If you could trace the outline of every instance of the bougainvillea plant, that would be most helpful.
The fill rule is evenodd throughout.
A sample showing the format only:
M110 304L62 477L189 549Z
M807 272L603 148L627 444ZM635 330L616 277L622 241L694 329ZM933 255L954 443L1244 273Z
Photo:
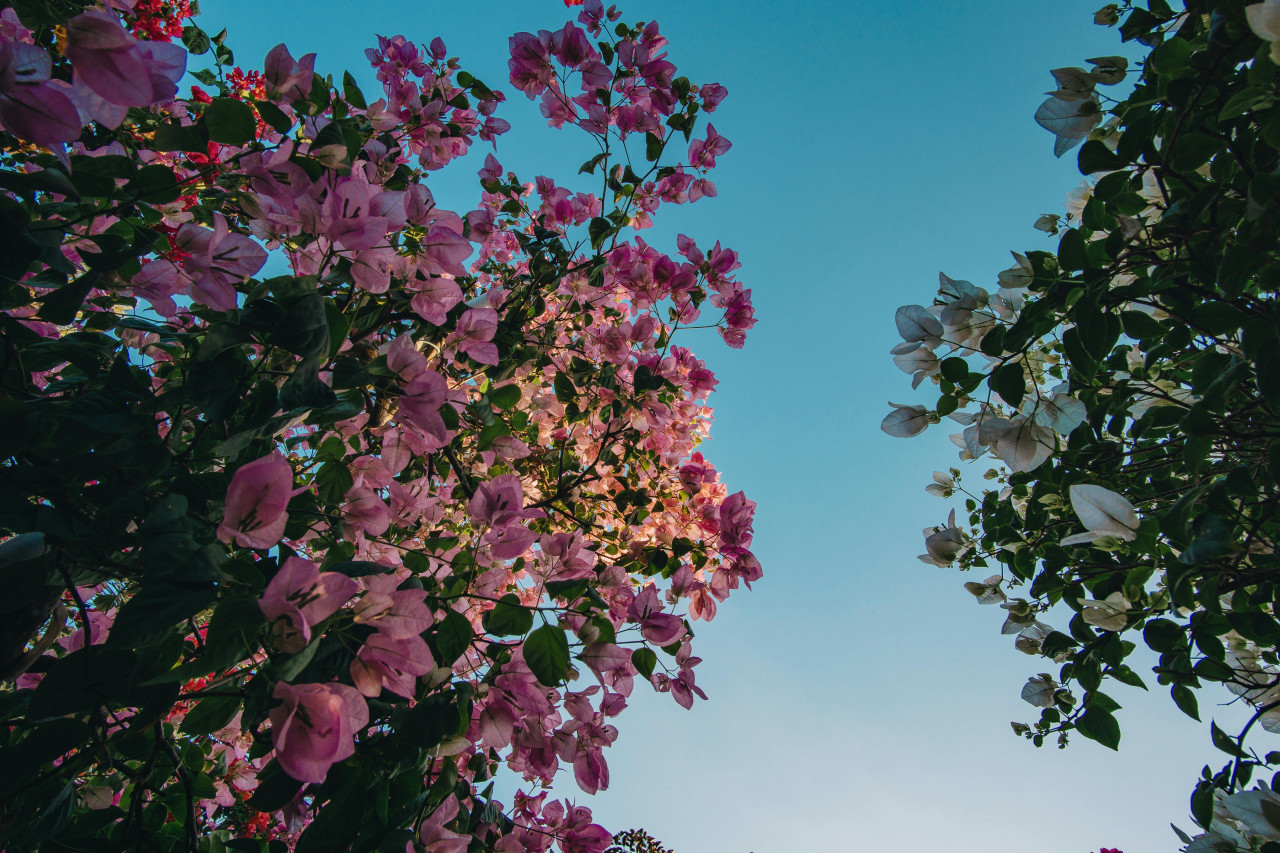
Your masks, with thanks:
M335 83L281 44L246 72L223 41L191 22L195 4L139 1L26 0L0 10L0 487L0 767L0 837L6 850L394 850L601 853L611 839L586 808L548 793L562 767L589 794L609 785L606 751L637 679L688 707L703 694L695 681L694 626L762 572L751 550L754 503L729 491L697 448L709 429L715 375L682 343L690 327L715 328L735 348L755 322L734 251L680 236L670 253L641 238L659 208L717 194L708 174L730 143L701 120L727 93L677 75L656 23L626 24L595 0L559 29L510 37L510 80L556 127L575 126L589 147L574 190L545 175L525 183L487 154L477 208L460 214L435 204L429 174L510 128L495 112L505 97L461 69L442 42L380 37L367 54L383 91L367 98L349 73ZM512 773L513 801L493 797L496 774ZM200 83L180 97L184 72Z
M926 563L981 570L985 579L964 584L981 604L1000 604L1017 648L1058 668L1029 679L1021 697L1041 711L1038 720L1013 727L1037 745L1075 733L1116 749L1120 740L1120 704L1102 689L1110 682L1169 692L1178 709L1200 720L1197 691L1211 686L1250 709L1249 721L1233 734L1211 722L1211 739L1226 761L1205 767L1189 804L1203 835L1181 837L1196 852L1280 849L1280 800L1274 776L1246 791L1254 776L1280 763L1269 734L1280 733L1280 358L1280 253L1280 2L1189 0L1178 11L1162 0L1104 6L1094 19L1151 48L1137 68L1119 55L1090 59L1088 68L1056 68L1056 89L1035 116L1056 137L1059 156L1079 144L1079 167L1087 180L1068 197L1068 216L1046 215L1035 226L1058 237L1057 252L1027 251L989 289L945 276L934 304L899 308L897 366L940 392L927 405L897 404L881 427L891 435L911 436L948 417L964 429L953 437L963 460L995 459L979 489L964 485L959 468L936 473L927 491L943 497L962 494L967 517L925 530ZM1142 644L1157 663L1144 675L1129 656ZM1119 101L1102 93L1127 79L1137 84Z

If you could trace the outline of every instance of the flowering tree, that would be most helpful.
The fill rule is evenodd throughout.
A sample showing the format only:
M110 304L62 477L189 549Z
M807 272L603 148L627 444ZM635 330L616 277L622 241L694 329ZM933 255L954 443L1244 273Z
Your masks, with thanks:
M1198 689L1222 683L1254 712L1238 733L1210 725L1213 743L1226 754L1222 767L1206 767L1191 799L1191 812L1206 834L1185 840L1195 851L1272 848L1280 836L1280 798L1268 785L1245 791L1257 771L1274 768L1280 755L1250 735L1280 732L1279 610L1280 484L1280 389L1277 228L1280 223L1280 4L1187 0L1183 10L1154 0L1105 6L1095 19L1150 47L1129 97L1114 101L1100 91L1132 74L1124 57L1092 58L1089 68L1056 68L1056 87L1035 118L1056 136L1057 155L1079 145L1079 170L1089 178L1068 199L1068 217L1042 216L1035 226L1059 237L1057 251L1020 253L991 290L944 276L934 305L899 308L895 362L920 386L927 378L940 393L930 405L896 404L881 426L889 435L912 436L948 417L964 429L953 438L965 460L995 457L981 488L964 486L959 469L936 473L928 492L944 497L962 493L967 517L925 530L926 563L982 570L985 579L964 584L981 604L1000 604L1017 649L1059 666L1027 682L1021 696L1040 711L1039 720L1013 728L1037 745L1075 733L1116 749L1121 738L1117 702L1102 689L1111 681L1146 689L1166 688L1179 709L1199 720ZM1128 663L1140 643L1159 656L1151 675L1142 675Z
M676 336L692 326L713 327L735 348L755 321L734 251L681 236L672 255L636 236L661 207L717 194L707 174L731 145L699 116L716 110L726 90L677 76L656 23L628 26L594 0L560 29L511 37L510 81L557 127L576 125L591 139L581 192L542 176L526 184L486 157L479 207L462 215L436 205L427 175L510 127L494 113L505 97L461 69L438 38L425 49L398 35L366 51L383 91L370 100L349 74L335 84L281 44L258 71L242 71L223 39L199 29L186 2L31 0L0 11L0 337L0 575L0 709L0 827L5 849L545 851L600 853L611 841L586 808L548 798L562 765L587 793L608 787L607 748L637 677L689 709L697 695L692 622L709 621L732 591L762 574L751 549L753 502L729 492L697 448L708 431L714 376ZM525 781L511 804L496 801L491 781L503 764ZM177 93L191 56L212 57L187 98Z

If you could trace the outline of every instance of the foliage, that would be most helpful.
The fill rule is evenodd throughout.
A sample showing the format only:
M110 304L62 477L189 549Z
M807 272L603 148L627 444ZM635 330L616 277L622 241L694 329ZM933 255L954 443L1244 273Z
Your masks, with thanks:
M1244 797L1268 801L1246 835L1232 816L1250 779L1280 759L1248 738L1259 729L1280 733L1280 583L1280 515L1280 387L1277 232L1280 222L1280 2L1246 5L1238 0L1188 0L1183 11L1152 1L1105 6L1095 20L1152 49L1134 72L1122 56L1088 60L1092 67L1053 70L1058 87L1035 117L1056 136L1058 155L1079 143L1079 170L1089 178L1068 198L1068 217L1042 216L1036 227L1058 236L1057 252L1029 251L990 290L945 277L933 306L904 306L896 319L905 342L894 349L897 366L940 391L933 405L897 404L882 426L892 435L915 435L946 416L965 427L954 439L962 459L997 458L981 489L965 488L959 468L937 473L928 491L946 497L962 492L968 520L926 529L926 563L999 571L965 586L983 604L1000 603L1018 649L1060 666L1030 680L1021 693L1041 717L1013 729L1038 745L1054 737L1064 746L1072 731L1115 749L1121 739L1120 704L1104 691L1111 681L1146 689L1166 688L1180 710L1200 720L1197 695L1205 685L1223 685L1255 710L1249 723L1233 735L1210 723L1213 743L1226 754L1221 767L1206 767L1191 799L1191 814L1208 833L1188 842L1194 850L1230 849L1280 838L1280 802L1257 790ZM1139 674L1129 663L1140 643L1159 656L1150 675ZM1137 81L1127 98L1107 99L1096 86L1118 84L1129 74Z
M510 127L494 113L505 97L461 69L439 38L423 49L399 35L366 52L384 91L371 100L349 73L336 82L278 45L258 70L241 70L225 40L187 22L192 6L142 0L89 9L82 0L25 0L0 12L0 301L0 575L0 714L0 832L5 850L477 850L600 853L611 841L586 808L547 798L562 761L589 794L609 785L605 749L637 676L688 709L697 695L691 621L713 619L718 603L762 572L750 549L753 502L728 490L696 449L709 427L714 376L676 336L699 324L739 347L754 320L734 251L680 237L674 257L636 237L659 208L717 194L706 174L731 145L710 126L693 132L727 93L677 76L656 23L626 25L594 0L560 29L511 37L511 78L555 126L577 125L595 144L581 171L599 192L571 191L545 176L526 184L487 156L478 208L462 216L435 205L426 176ZM493 777L504 763L527 783L508 807L492 798ZM211 56L189 98L176 97L189 56Z
M613 845L604 853L673 853L667 848L642 829L634 829L615 834Z

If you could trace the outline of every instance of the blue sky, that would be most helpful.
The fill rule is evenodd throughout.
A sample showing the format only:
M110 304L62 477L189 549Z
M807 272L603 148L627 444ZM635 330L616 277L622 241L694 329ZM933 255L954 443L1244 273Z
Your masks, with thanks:
M755 548L767 571L752 593L739 592L697 636L698 680L711 697L688 711L639 687L610 754L613 787L591 798L563 785L613 830L642 825L679 853L789 853L800 850L1089 853L1105 846L1133 853L1176 846L1169 821L1191 830L1186 799L1203 763L1221 764L1206 729L1182 716L1151 677L1152 694L1116 686L1124 735L1119 755L1081 738L1067 749L1036 748L1012 735L1008 721L1036 718L1018 691L1049 662L1019 654L999 631L1003 611L977 606L961 585L971 577L921 564L921 528L943 521L948 507L923 491L933 472L957 463L943 428L912 440L891 439L878 430L888 400L921 401L891 361L896 306L930 301L940 271L992 288L1012 249L1053 249L1053 241L1030 228L1039 213L1061 212L1064 194L1080 182L1073 157L1052 158L1053 139L1031 120L1052 81L1048 69L1123 51L1115 32L1091 24L1099 0L978 0L950 3L629 0L620 6L627 20L659 20L674 63L695 82L722 82L731 94L712 119L734 146L714 174L720 197L660 213L659 227L644 236L672 249L678 232L738 249L760 322L741 352L724 348L713 333L687 340L720 376L713 441L706 451L730 485L758 501ZM472 73L512 98L501 112L516 128L499 142L499 160L528 180L540 173L567 180L593 152L588 139L550 130L533 105L506 82L506 38L515 31L557 28L568 16L558 0L494 0L484 3L202 0L206 29L228 28L238 62L249 69L282 39L296 55L315 50L321 74L350 69L371 93L377 90L362 53L378 33L426 42L438 34ZM475 205L478 153L432 178L438 201L465 212ZM1201 698L1202 716L1234 721L1242 715L1223 696Z

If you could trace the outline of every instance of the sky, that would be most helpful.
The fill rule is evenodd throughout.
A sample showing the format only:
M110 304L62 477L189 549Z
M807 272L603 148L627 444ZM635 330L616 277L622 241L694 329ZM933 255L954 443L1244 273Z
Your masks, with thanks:
M1041 213L1062 213L1065 193L1080 183L1073 154L1055 161L1052 137L1031 119L1052 83L1049 69L1131 49L1091 18L1100 0L978 0L920 3L808 0L625 0L626 20L658 20L680 73L730 90L711 121L734 144L713 175L720 197L679 208L664 206L646 238L672 253L677 232L737 249L759 318L742 351L729 350L710 332L685 340L719 374L712 442L704 449L730 487L757 501L755 550L766 570L752 592L735 592L711 624L697 623L698 683L711 698L688 711L638 686L609 753L611 788L585 796L566 778L557 791L593 808L596 820L615 831L641 825L678 853L790 853L797 850L1091 853L1106 846L1130 853L1177 847L1170 821L1191 832L1188 797L1203 764L1223 765L1203 726L1183 716L1151 675L1151 693L1116 685L1123 739L1118 754L1079 737L1066 749L1035 748L1012 733L1009 721L1033 722L1039 713L1018 696L1027 678L1053 665L1017 652L999 631L1004 611L978 606L961 585L980 578L923 564L921 528L944 521L949 506L924 492L933 472L959 462L943 427L911 440L891 439L878 429L888 402L927 402L891 362L896 307L932 300L940 271L992 289L1012 250L1054 249L1053 241L1030 226ZM225 26L238 63L249 69L281 40L297 55L314 51L321 74L352 70L368 95L378 90L362 53L378 32L424 43L439 35L470 72L510 97L499 113L515 127L499 141L498 158L526 180L545 173L565 185L594 150L585 135L554 130L506 79L507 37L514 32L558 28L570 16L559 0L505 0L448 4L343 0L202 0L202 24L212 33ZM478 145L468 159L430 177L439 203L466 212L479 199L475 175L487 149ZM1222 694L1201 696L1201 716L1234 723L1245 715Z

